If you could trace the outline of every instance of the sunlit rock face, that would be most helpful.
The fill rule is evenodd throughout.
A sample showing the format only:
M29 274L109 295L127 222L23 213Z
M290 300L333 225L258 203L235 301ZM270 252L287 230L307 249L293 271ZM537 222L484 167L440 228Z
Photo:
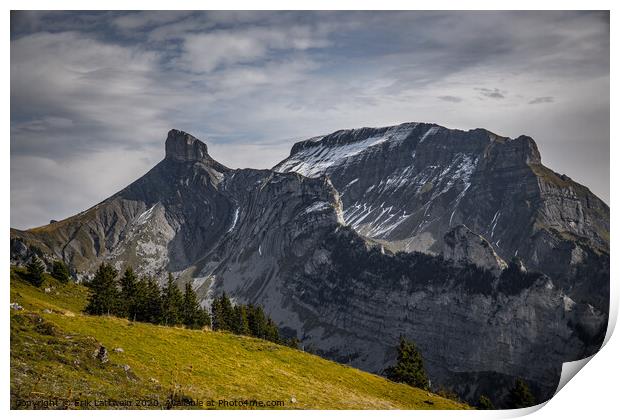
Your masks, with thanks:
M488 241L483 237L471 231L464 225L458 225L444 235L442 254L444 258L457 264L462 263L472 263L484 269L491 271L494 275L498 276L507 266L506 262L497 255Z

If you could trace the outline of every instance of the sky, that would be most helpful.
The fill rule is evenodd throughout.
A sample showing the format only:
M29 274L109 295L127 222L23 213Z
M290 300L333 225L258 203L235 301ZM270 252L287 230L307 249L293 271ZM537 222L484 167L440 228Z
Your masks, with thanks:
M212 157L231 168L269 168L288 156L293 142L345 128L386 126L406 122L431 122L458 129L485 128L503 136L531 135L538 144L545 165L587 186L609 204L610 80L609 13L548 11L522 12L375 12L29 12L11 13L11 149L11 227L23 229L66 218L100 202L140 177L164 157L164 142L169 128L182 129L205 141Z

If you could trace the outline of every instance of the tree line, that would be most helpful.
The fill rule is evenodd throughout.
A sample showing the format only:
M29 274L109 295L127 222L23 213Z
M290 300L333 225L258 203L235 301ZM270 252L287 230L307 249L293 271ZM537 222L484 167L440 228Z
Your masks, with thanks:
M236 334L245 335L259 338L280 344L292 347L297 348L299 344L299 340L295 338L286 339L281 336L278 328L274 321L266 314L261 306L249 304L233 304L227 295L224 292L220 297L216 297L212 303L211 310L212 330L229 331Z
M92 291L85 309L86 313L93 315L112 315L126 318L133 321L144 322L169 326L185 325L187 328L198 329L210 324L210 314L200 306L197 296L190 283L186 284L183 293L178 287L169 273L167 282L162 289L153 278L138 278L132 268L128 267L119 279L119 271L109 264L102 263L97 270L93 279L86 284Z
M216 331L228 331L236 334L251 336L286 345L297 347L298 343L296 339L285 339L281 337L277 326L259 305L234 304L225 293L213 300L210 311L202 308L190 283L185 285L182 293L170 272L166 283L161 289L153 278L138 278L131 267L127 268L122 276L118 279L118 272L112 265L101 263L93 279L87 284L92 291L85 312L94 315L112 315L126 318L133 321L144 322L168 326L183 325L188 328L199 329L207 326Z

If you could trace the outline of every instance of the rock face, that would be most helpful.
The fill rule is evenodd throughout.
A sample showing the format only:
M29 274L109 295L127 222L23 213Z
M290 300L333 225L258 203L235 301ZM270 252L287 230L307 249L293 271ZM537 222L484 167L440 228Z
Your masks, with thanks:
M379 241L392 250L417 251L438 254L445 250L443 238L453 227L462 224L488 241L496 253L505 261L518 255L528 268L547 274L569 292L579 293L583 299L606 310L607 304L589 291L575 289L577 274L584 265L595 265L602 272L608 271L609 249L609 207L585 188L564 175L559 175L542 165L539 151L532 138L524 136L513 139L502 137L483 129L465 131L448 129L434 124L407 123L392 127L343 130L297 143L292 148L291 155L273 169L282 172L293 171L310 177L327 175L342 196L344 221L361 234ZM602 275L589 281L599 289L608 287L608 276Z
M443 240L443 245L442 254L445 259L457 263L473 263L478 266L491 272L498 277L508 264L497 255L488 241L481 236L474 233L463 225L458 225L446 233Z
M516 265L510 265L499 278L474 266L450 266L439 257L416 253L391 255L380 251L380 247L369 247L353 231L343 228L328 237L320 254L305 264L293 281L286 282L292 306L302 308L306 322L303 326L304 342L322 349L322 354L378 373L394 361L396 344L400 335L413 338L423 355L431 380L456 391L473 403L482 392L499 403L503 392L503 381L509 388L516 377L523 377L534 386L540 399L549 398L557 386L562 360L577 359L594 352L607 316L586 304L575 304L544 275L524 272ZM585 336L579 335L577 323L589 330Z
M210 157L206 145L187 133L172 129L166 141L166 157L147 174L107 200L71 218L27 231L11 230L11 260L18 263L34 252L48 259L61 258L79 273L91 273L101 261L108 261L120 268L131 264L137 272L164 280L166 271L174 272L183 284L190 281L205 305L224 290L237 301L261 304L287 336L297 336L306 348L313 348L323 356L378 373L394 362L396 345L401 334L415 341L421 350L434 385L449 387L473 402L484 392L498 404L516 376L530 382L540 401L550 396L556 388L562 363L591 354L599 348L607 324L605 278L609 263L603 228L608 227L608 208L581 186L561 177L562 188L543 165L531 138L503 139L483 130L458 132L427 124L405 124L397 127L344 131L296 144L290 157L275 170L230 170ZM517 252L529 270L520 268ZM553 189L540 173L552 179Z

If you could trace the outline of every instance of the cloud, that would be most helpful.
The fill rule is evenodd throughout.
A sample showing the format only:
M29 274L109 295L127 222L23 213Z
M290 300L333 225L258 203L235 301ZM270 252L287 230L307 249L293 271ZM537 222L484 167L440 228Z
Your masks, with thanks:
M264 28L256 27L243 30L237 30L215 31L204 34L194 34L185 36L183 42L183 52L178 63L186 69L193 72L209 72L221 66L243 63L250 63L264 58L270 53L285 50L306 50L312 48L322 48L328 46L329 42L323 37L314 35L313 30L308 27L299 26L292 28L285 29L277 28Z
M142 12L134 12L122 15L113 20L113 24L124 30L131 30L142 29L151 26L157 26L177 21L185 17L189 16L192 12L184 11L170 11L163 13L156 11L146 11Z
M12 42L11 57L11 81L12 153L16 155L38 152L40 157L59 158L112 147L135 148L149 141L150 137L167 129L171 115L188 102L175 81L164 82L166 75L159 66L161 56L156 52L102 42L74 32L38 33L26 36ZM31 132L38 128L46 128L40 137Z
M445 96L439 96L438 99L448 102L457 103L462 102L463 99L460 97L448 95L443 95Z
M389 125L407 121L426 121L463 129L483 127L508 136L527 134L536 138L546 163L592 188L597 194L608 198L609 178L599 164L595 170L575 163L571 156L583 155L581 138L588 138L591 155L603 160L609 148L609 13L600 12L219 12L12 12L11 17L11 226L20 227L37 225L82 211L128 184L163 157L163 142L170 127L185 129L207 142L214 157L230 167L268 168L287 156L294 140L346 128ZM552 107L531 107L527 102L541 101L561 97Z
M492 89L484 88L474 88L482 95L488 98L495 99L504 99L505 97L505 92L500 90L497 88Z
M550 103L554 102L554 98L551 96L544 96L542 97L537 97L529 101L528 104L535 104Z
M157 160L146 161L141 160L142 153L137 151L117 150L112 149L93 153L86 158L72 160L70 165L57 160L31 156L11 156L11 174L23 174L21 176L11 176L11 209L19 208L19 214L12 210L12 216L17 223L12 222L11 226L26 226L31 227L48 223L52 219L59 220L71 216L81 209L85 209L85 203L96 204L127 185L128 180L135 180L149 169ZM28 176L22 176L27 172Z

